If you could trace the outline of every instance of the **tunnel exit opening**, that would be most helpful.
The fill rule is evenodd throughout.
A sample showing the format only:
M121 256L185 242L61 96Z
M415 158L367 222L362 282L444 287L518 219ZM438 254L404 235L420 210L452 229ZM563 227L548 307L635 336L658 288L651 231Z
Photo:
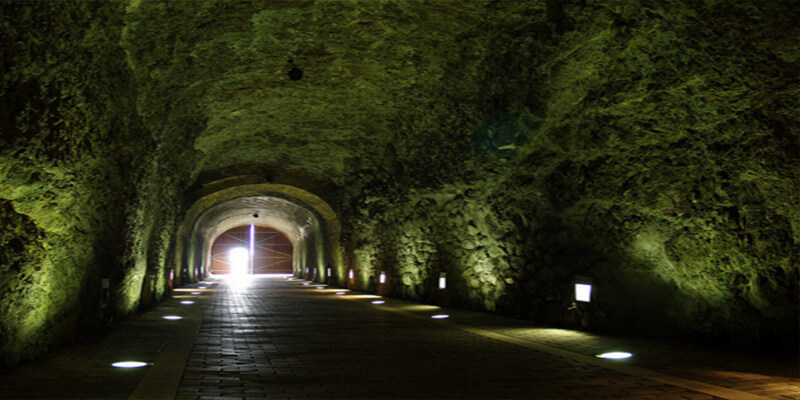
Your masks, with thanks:
M251 224L233 228L221 234L214 242L211 249L211 255L210 274L215 275L242 275L265 274L291 274L293 267L293 255L294 251L292 243L284 234L273 228Z

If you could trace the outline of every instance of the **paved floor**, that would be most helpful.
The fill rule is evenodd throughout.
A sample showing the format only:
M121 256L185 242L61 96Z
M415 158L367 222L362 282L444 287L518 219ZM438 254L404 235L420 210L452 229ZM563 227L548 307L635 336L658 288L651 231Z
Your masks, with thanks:
M305 285L300 281L260 278L241 288L218 282L203 284L208 288L184 290L152 312L133 318L101 343L60 350L45 359L0 376L0 398L263 399L399 398L404 399L453 398L501 398L758 399L800 399L799 366L692 345L604 337L568 330L537 328L521 321L490 314L439 308L385 297L385 304L372 304L378 297ZM131 357L154 364L134 371L108 368L109 362ZM594 358L594 354L609 350L633 351L634 358L619 362ZM177 313L185 318L179 321L163 321L160 316ZM439 320L429 317L446 313L451 317ZM190 298L195 304L179 304Z

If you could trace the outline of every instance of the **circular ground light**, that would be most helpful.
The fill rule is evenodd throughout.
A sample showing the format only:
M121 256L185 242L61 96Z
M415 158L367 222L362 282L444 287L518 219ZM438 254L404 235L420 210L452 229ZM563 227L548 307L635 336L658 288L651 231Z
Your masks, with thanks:
M626 352L607 352L605 353L597 354L596 357L606 359L614 359L612 360L626 359L632 357L632 353Z
M138 368L143 367L149 365L148 363L137 361L118 361L120 362L115 362L111 364L112 367L119 368Z
M339 295L344 295L347 293L345 292L337 292L334 294Z
M384 304L385 304L385 301L383 300L376 300L371 302L373 304L379 305Z
M184 317L173 315L166 315L168 316L164 316L161 318L168 320L180 320Z
M436 319L444 319L449 318L449 315L443 314L437 314L439 315L435 315L431 316L431 318Z
M179 303L186 305L190 305L195 303L196 302L192 301L184 300L186 301L182 301Z

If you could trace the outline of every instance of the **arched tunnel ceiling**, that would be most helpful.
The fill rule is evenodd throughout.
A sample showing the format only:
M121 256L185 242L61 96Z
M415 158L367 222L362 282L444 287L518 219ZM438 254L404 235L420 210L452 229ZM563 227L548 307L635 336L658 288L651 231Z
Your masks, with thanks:
M212 240L225 231L239 226L253 224L275 228L285 234L295 244L311 230L316 219L311 211L297 204L282 198L270 196L252 196L239 198L220 203L206 210L198 219L195 225L195 233ZM252 215L258 214L257 218Z
M459 131L477 122L471 115L487 93L480 86L469 83L481 81L484 68L478 67L491 57L485 47L493 40L488 15L503 20L507 11L485 9L492 2L437 1L425 3L383 2L305 1L164 2L143 0L130 5L122 42L140 86L139 109L154 134L171 143L177 135L188 140L175 148L187 153L181 166L194 176L206 171L244 163L257 163L322 175L340 184L351 165L377 163L391 142L402 153L431 149L423 143L407 149L401 145L413 135L424 137L441 130ZM292 64L304 70L304 78L296 81L287 76Z

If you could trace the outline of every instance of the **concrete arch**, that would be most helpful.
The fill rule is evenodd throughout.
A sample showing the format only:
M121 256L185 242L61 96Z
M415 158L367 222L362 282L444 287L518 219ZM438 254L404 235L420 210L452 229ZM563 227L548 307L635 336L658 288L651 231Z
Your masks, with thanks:
M270 226L286 234L295 245L295 274L299 276L313 275L317 280L329 279L326 268L331 268L339 277L344 268L340 248L341 225L337 214L330 205L314 193L289 185L265 183L256 183L224 188L199 198L188 210L177 232L174 261L175 277L179 282L194 281L205 274L207 253L214 238L229 228L258 220L257 225ZM256 210L279 210L255 219L250 214ZM309 267L309 274L304 269L305 265Z

